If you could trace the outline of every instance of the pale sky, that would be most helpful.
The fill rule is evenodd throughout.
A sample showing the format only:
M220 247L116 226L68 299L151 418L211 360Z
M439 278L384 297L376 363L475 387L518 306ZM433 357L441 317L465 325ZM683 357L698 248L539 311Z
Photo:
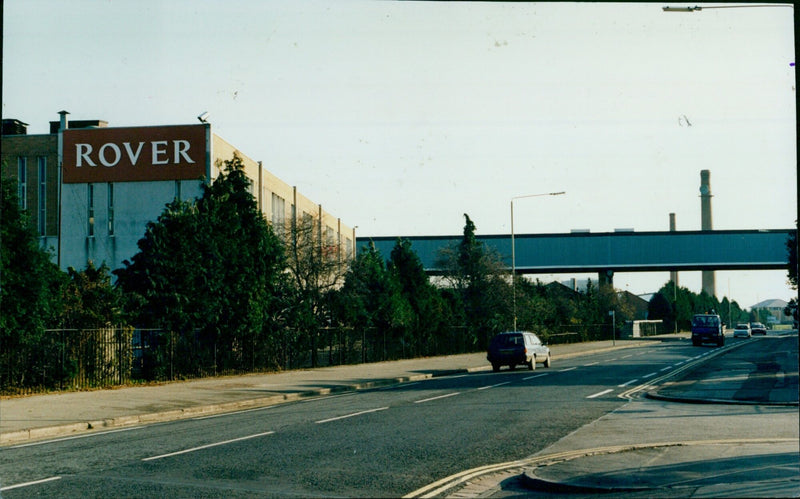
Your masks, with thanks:
M486 3L361 1L157 0L8 0L4 2L2 116L30 123L29 134L45 133L63 108L75 119L103 119L112 127L197 123L196 115L208 110L212 130L348 225L358 226L357 236L460 235L467 212L481 234L509 234L511 197L562 190L565 196L515 200L515 233L566 233L572 229L657 231L669 229L669 213L676 213L678 230L700 230L699 170L711 170L714 229L783 229L793 227L797 216L797 180L793 7L707 9L691 13L662 12L662 3ZM718 272L717 297L729 294L745 308L768 298L790 299L785 271ZM656 291L668 278L668 273L616 274L615 286L638 294ZM683 272L680 285L700 292L700 272Z

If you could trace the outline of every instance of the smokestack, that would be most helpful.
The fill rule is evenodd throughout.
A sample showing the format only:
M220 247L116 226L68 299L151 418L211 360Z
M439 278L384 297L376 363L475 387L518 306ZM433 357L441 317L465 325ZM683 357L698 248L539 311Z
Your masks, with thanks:
M676 232L676 217L675 213L670 213L669 216L669 227L670 232ZM670 280L676 288L679 286L678 279L678 271L670 271Z
M710 185L710 170L701 170L701 184L700 188L701 206L701 230L705 231L709 231L713 230L711 201L712 196ZM702 290L711 296L715 296L715 275L714 271L702 271Z

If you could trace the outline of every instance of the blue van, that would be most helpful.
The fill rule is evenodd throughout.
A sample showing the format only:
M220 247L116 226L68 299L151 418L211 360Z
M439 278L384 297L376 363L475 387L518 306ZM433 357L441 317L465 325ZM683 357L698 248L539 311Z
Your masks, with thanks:
M692 320L692 342L694 346L698 346L704 343L714 343L718 346L724 345L724 331L722 322L718 314L695 314Z

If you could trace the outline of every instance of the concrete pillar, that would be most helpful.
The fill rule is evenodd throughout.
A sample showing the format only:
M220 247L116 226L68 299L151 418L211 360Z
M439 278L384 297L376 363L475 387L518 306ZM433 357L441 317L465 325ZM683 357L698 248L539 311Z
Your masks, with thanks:
M608 285L613 287L613 278L614 272L611 268L598 272L598 277L599 287L603 286Z
M701 170L701 177L700 195L701 199L701 230L705 231L709 231L713 230L711 200L712 197L710 183L710 170ZM702 271L702 290L711 296L715 296L715 271Z

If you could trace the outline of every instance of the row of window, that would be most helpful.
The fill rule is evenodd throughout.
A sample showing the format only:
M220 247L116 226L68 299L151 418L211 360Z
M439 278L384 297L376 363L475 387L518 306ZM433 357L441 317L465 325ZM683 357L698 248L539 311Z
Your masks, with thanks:
M46 213L47 207L46 182L47 164L46 157L41 156L37 158L38 166L38 231L41 236L46 236ZM18 196L21 209L27 210L27 191L28 187L27 174L27 157L18 157ZM286 218L285 207L285 200L273 192L271 202L273 226L279 230L283 229ZM87 187L87 233L89 237L95 237L95 192L96 184L89 183ZM113 237L115 228L114 203L114 183L106 183L107 191L108 235ZM325 235L326 245L335 245L335 232L333 228L326 226ZM175 197L181 200L181 181L175 181Z
M46 225L47 203L46 189L47 185L46 181L47 165L46 156L37 156L38 176L38 215L37 230L41 236L46 236ZM20 208L24 210L28 210L27 201L28 184L27 179L27 157L18 157L18 196Z
M87 233L89 237L93 237L95 234L95 184L87 184ZM107 183L107 211L108 215L107 226L109 237L114 235L115 220L114 213L114 183Z

